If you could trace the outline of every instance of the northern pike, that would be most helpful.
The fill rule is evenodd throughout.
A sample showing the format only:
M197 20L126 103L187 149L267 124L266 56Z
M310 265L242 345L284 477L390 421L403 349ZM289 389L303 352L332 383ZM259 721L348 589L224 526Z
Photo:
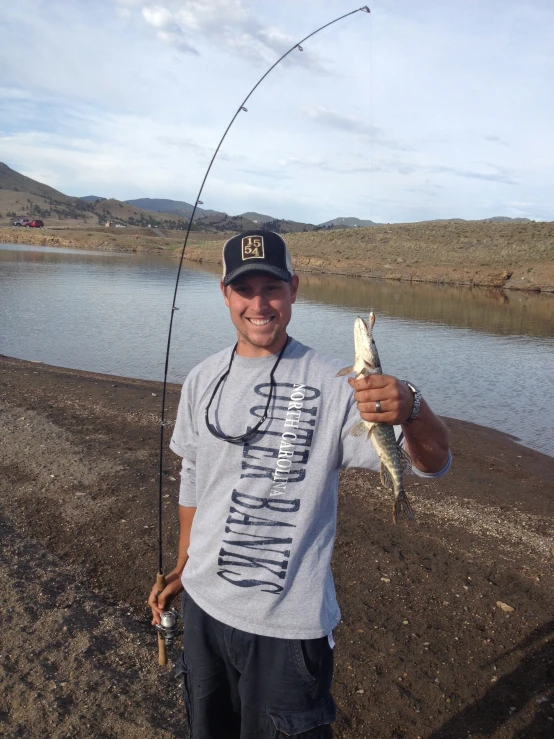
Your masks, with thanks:
M371 439L381 460L380 476L383 487L394 489L393 522L396 524L398 514L404 514L409 519L414 519L414 514L404 488L403 475L412 470L410 457L404 449L398 444L393 425L385 423L373 423L362 420L349 431L352 436L361 436L367 433L367 438ZM372 331L375 321L375 317L372 311L369 315L369 326L360 316L355 319L354 330L355 362L353 366L344 368L338 372L337 377L355 373L357 378L374 374L383 374L378 352L372 335Z

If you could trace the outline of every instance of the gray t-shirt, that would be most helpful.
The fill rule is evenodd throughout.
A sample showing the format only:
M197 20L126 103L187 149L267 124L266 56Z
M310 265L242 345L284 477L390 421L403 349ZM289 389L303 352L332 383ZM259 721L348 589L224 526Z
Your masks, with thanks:
M268 418L259 434L248 443L232 444L214 437L205 426L205 410L218 379L228 367L232 349L222 350L193 369L184 384L170 448L183 458L179 504L197 508L192 527L188 561L183 573L183 585L197 604L211 616L235 628L262 635L294 639L318 638L327 635L340 620L330 564L335 535L339 467L358 467L379 470L379 458L371 441L349 435L350 428L360 419L347 378L334 376L342 364L291 339L275 373L276 387ZM277 357L248 358L236 355L230 372L213 401L209 419L219 431L231 436L241 435L256 424L264 411L270 387L270 374Z

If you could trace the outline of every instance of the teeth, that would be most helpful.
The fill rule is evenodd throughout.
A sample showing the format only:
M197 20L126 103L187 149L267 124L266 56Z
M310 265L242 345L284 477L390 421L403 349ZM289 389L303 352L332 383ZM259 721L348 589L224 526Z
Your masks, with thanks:
M249 320L256 326L264 326L270 323L271 319L256 319L250 318Z

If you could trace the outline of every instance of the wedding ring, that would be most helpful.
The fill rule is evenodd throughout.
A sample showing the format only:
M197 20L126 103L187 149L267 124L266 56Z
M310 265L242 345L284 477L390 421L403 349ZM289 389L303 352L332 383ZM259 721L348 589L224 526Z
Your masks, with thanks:
M381 413L382 411L381 405L380 401L376 401L376 413Z

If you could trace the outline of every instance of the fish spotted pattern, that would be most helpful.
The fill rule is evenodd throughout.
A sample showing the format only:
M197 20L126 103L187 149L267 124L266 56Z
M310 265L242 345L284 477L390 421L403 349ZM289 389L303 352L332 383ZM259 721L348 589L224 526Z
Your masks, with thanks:
M350 434L354 436L366 435L373 442L381 461L380 475L383 486L394 490L393 521L396 525L398 515L404 515L411 521L414 517L414 513L405 491L403 479L403 475L412 471L411 460L406 451L399 445L392 425L384 423L373 423L362 420L351 429ZM375 321L374 313L369 314L369 325L360 317L355 318L354 329L355 361L353 366L344 368L338 372L337 377L355 373L357 378L374 374L383 374L378 352L372 335L372 331Z

